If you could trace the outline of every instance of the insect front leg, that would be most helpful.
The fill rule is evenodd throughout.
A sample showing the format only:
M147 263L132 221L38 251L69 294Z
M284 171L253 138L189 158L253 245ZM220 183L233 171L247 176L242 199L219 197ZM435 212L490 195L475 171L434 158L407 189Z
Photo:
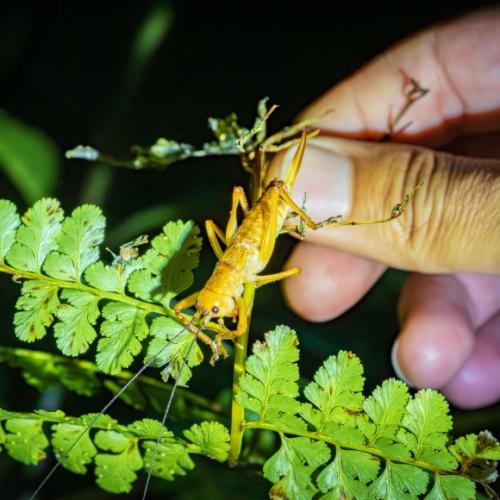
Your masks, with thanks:
M204 343L209 346L213 351L214 347L214 342L212 338L201 331L194 323L191 319L186 318L182 312L182 310L192 307L195 305L199 292L194 292L177 303L174 308L174 312L178 321L188 328L190 332L194 334Z
M237 302L237 308L238 322L236 330L231 330L224 326L222 332L218 334L215 338L215 342L219 352L226 352L222 344L223 340L233 340L239 337L244 334L248 327L248 318L247 309L243 298L241 296ZM215 356L215 351L211 361L212 364L219 358Z

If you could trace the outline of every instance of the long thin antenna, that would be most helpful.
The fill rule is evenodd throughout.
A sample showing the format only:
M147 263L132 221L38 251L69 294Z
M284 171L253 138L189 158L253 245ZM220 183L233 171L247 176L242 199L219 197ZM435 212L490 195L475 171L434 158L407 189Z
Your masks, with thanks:
M177 337L190 327L196 317L194 315L190 322L186 325L168 342L146 363L131 377L123 387L119 390L82 431L73 442L69 448L64 452L63 456L68 456L70 452L84 435L90 430L97 421L114 403L131 384L148 368L153 364L172 342L174 342ZM44 486L59 467L61 464L58 460L56 463L46 475L34 492L31 496L29 500L34 500ZM177 380L173 387L171 396L169 402L172 398L172 395L177 385ZM194 337L196 340L196 335Z
M193 339L190 344L182 363L177 377L171 391L162 419L160 428L153 452L152 458L142 496L142 500L145 500L149 486L160 442L162 437L162 433L173 401L174 395L180 380L183 369L186 364L193 346L197 338L198 334L204 325L202 323L193 336Z

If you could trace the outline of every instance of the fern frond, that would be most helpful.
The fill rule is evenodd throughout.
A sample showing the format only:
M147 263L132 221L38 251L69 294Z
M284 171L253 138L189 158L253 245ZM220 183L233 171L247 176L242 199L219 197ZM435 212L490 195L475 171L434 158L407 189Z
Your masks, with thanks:
M36 464L46 458L46 449L50 444L54 450L56 457L64 467L76 474L86 474L91 464L95 466L96 480L100 487L111 493L129 493L137 477L137 472L142 469L149 470L153 449L161 427L161 422L150 419L143 419L123 426L108 416L102 414L96 422L94 413L75 418L66 416L62 411L51 412L41 411L30 413L9 412L0 409L0 420L3 424L1 442L11 457L26 464ZM153 468L153 475L171 481L178 475L184 475L195 466L191 455L203 455L218 461L225 461L227 457L229 436L227 429L221 424L216 422L204 422L200 425L195 424L184 432L185 439L177 438L168 429L163 428L157 460ZM67 454L66 452L89 424L93 424ZM51 433L45 432L48 426Z
M271 497L310 499L320 490L325 499L381 498L386 499L419 498L426 494L428 499L455 498L475 498L475 482L485 485L496 478L496 461L500 456L500 447L491 434L470 435L459 439L452 446L449 439L452 423L447 401L435 390L420 390L411 398L407 388L402 382L391 379L384 382L367 398L363 395L363 369L360 361L354 354L342 351L328 358L315 374L314 381L305 387L303 395L308 401L302 404L298 398L296 381L298 377L298 343L295 332L285 327L278 327L266 335L266 343L258 343L248 360L245 374L241 378L241 391L237 396L239 403L249 411L244 428L269 430L277 432L281 441L280 449L264 465L263 474L275 484L271 490Z
M101 245L104 238L105 220L99 208L89 204L78 207L66 218L58 200L47 198L39 201L21 217L17 214L13 203L0 199L0 271L12 275L16 281L24 280L14 319L16 337L23 341L32 342L43 338L52 326L57 346L65 356L78 356L86 352L98 337L96 362L101 370L113 375L130 366L142 349L142 344L149 335L152 320L168 319L170 336L174 326L180 331L172 307L172 300L193 283L193 270L198 265L201 242L198 228L191 222L170 222L165 225L161 234L152 239L151 247L141 256L134 252L125 259L115 259L110 265L99 259ZM162 356L162 365L172 358L171 375L178 376L177 360L185 353L184 345L178 341L170 347L167 356ZM201 362L202 352L195 348L181 380L184 385L191 376L190 368ZM158 328L152 328L156 338L148 354L156 350L160 341L169 340L168 336L157 333Z
M244 407L256 413L262 422L281 424L299 430L305 430L305 423L295 415L300 409L300 404L295 398L299 395L298 386L299 373L297 363L299 356L298 343L295 333L285 326L278 326L274 331L266 334L264 343L258 341L253 344L253 355L248 358L245 373L240 380L241 391L236 396L239 403Z

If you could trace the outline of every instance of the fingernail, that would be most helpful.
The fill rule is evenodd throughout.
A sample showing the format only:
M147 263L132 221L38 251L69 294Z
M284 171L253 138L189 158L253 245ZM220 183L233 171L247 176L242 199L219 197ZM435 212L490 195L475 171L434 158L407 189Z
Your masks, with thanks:
M396 339L393 345L391 353L391 360L394 371L399 379L406 383L410 388L414 388L415 387L406 377L403 373L399 365L397 358L397 354L399 343L399 339Z
M351 159L339 153L314 146L309 143L306 148L302 165L292 192L292 196L296 203L302 206L305 197L305 210L314 219L320 220L337 215L344 217L350 213L352 202L352 186L353 168ZM297 147L288 150L280 167L280 179L284 176L292 161Z

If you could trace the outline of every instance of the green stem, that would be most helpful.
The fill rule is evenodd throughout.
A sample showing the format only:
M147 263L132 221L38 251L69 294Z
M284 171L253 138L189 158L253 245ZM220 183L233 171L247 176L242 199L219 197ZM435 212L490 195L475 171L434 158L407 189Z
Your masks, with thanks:
M145 302L123 294L101 290L78 282L65 281L50 277L39 273L13 268L5 264L0 264L0 272L13 275L15 280L22 279L28 279L41 281L59 288L75 289L87 292L104 299L108 299L113 301L124 302L149 312L154 312L163 315L175 316L173 310L164 306Z
M118 302L126 303L148 312L170 317L178 321L178 319L173 309L165 305L161 305L143 301L127 295L123 293L111 292L98 289L76 281L66 281L54 278L35 272L13 268L4 263L0 263L0 272L13 275L14 280L24 279L37 280L49 284L58 288L75 289L90 293L100 298ZM216 323L210 322L208 326L211 330L220 331L220 327Z
M244 418L244 409L237 401L236 397L240 390L240 377L244 374L247 355L250 326L250 322L255 294L255 285L251 283L246 284L243 297L246 305L248 325L244 334L237 338L235 342L235 357L233 369L233 391L232 400L231 429L230 448L228 461L230 466L236 466L241 452L244 428L243 426Z
M319 432L307 431L298 431L261 421L245 422L243 424L243 430L248 429L270 430L278 433L308 438L325 442L334 446L346 449L350 449L367 453L377 456L389 461L411 465L440 474L460 474L455 470L440 468L426 462L415 460L404 460L400 458L392 457L388 456L378 449L368 446L351 444L346 445L335 440L330 435L326 435Z
M16 363L17 358L20 360L25 359L39 361L47 366L55 364L76 366L81 369L93 374L100 374L108 378L124 380L128 380L134 376L134 373L127 370L123 370L117 374L112 376L104 373L98 368L96 364L86 360L72 359L42 351L9 347L0 345L0 361L4 360L12 366L17 366L23 370L22 362ZM191 391L182 388L178 388L179 393L183 399L195 405L219 416L224 414L224 410L222 406L215 402ZM173 385L164 382L160 382L153 378L145 375L141 375L138 380L140 384L164 391L170 391Z
M11 411L0 409L0 422L14 419L33 420L55 424L64 424L77 425L83 428L87 426L87 423L81 421L81 417L68 416L58 410L57 412L34 412L32 413ZM137 431L132 427L113 422L106 421L105 425L96 422L89 427L88 430L95 430L112 431L141 440L157 440L157 433L146 434L141 430ZM190 453L204 455L203 450L194 444L177 437L170 435L169 440L181 445Z

